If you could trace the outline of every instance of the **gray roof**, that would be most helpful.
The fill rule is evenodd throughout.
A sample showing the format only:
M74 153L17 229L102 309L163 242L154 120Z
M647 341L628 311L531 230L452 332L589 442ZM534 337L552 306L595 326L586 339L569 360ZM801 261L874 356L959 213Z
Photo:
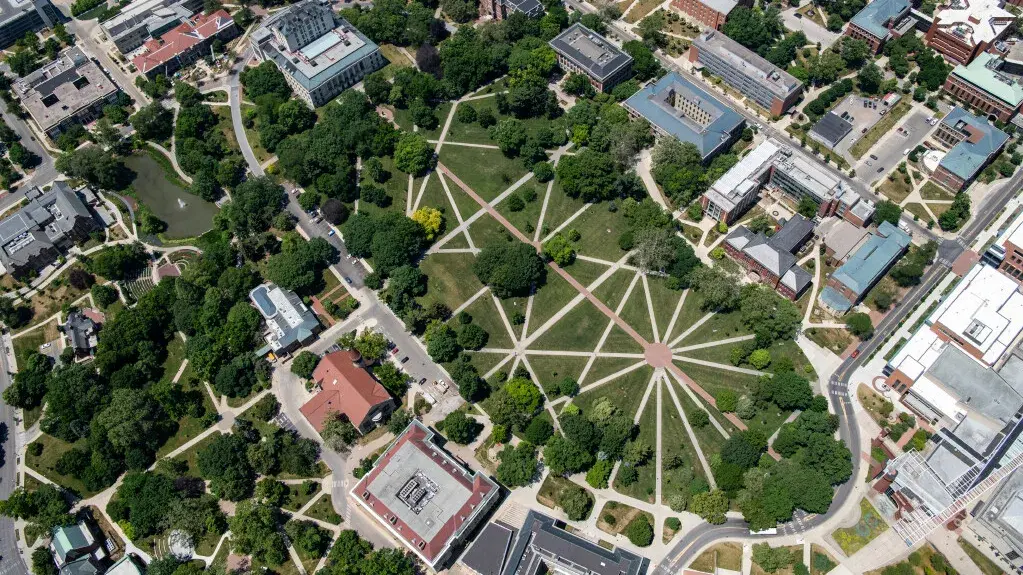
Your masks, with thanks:
M881 223L876 232L842 265L831 276L861 296L900 258L911 242L909 235L888 222Z
M830 111L815 124L811 130L811 136L832 148L836 145L851 132L853 125L834 112Z
M97 64L90 59L77 47L71 47L59 54L57 58L15 82L11 87L28 112L41 128L46 131L95 103L107 99L118 91L116 84L106 76Z
M86 555L69 562L59 569L59 575L99 575L103 573L104 569L100 562L90 555Z
M728 243L760 264L780 279L782 284L798 293L807 287L812 279L809 273L797 265L797 261L793 254L803 245L813 231L813 223L800 215L792 217L774 236L768 238L763 232L754 234L742 225L733 229L726 239Z
M80 311L76 310L68 315L65 325L65 332L68 336L70 340L71 346L75 351L83 351L87 352L95 348L97 344L97 337L98 325L90 318L86 316Z
M999 372L989 369L973 359L955 346L948 346L927 371L931 379L937 381L970 409L1007 425L1023 405L1023 374L1018 370L1004 369Z
M785 100L795 92L802 89L802 82L784 70L774 65L756 53L740 44L723 33L714 30L710 30L701 34L693 41L699 52L708 51L727 61L730 66L747 77L754 78L781 100Z
M49 18L53 18L55 11L49 0L31 0L31 2L27 2L23 0L0 0L0 26L5 26L33 12L46 11L46 15L43 19Z
M911 6L910 0L874 0L868 4L852 18L851 23L857 26L880 40L886 40L891 34L887 24L899 18L908 13Z
M642 575L646 573L648 560L620 548L609 550L569 533L557 525L554 519L530 510L516 540L515 544L502 575L537 575L552 571L558 572L569 570L590 575ZM547 568L548 563L561 567L560 571Z
M479 575L500 575L515 537L517 530L498 521L487 524L481 531L461 559L464 565Z
M71 239L75 229L93 226L92 216L86 205L64 181L57 181L48 192L35 191L36 196L24 207L0 222L0 261L9 272L31 264L35 258Z
M654 125L683 142L693 143L700 151L704 160L711 158L730 142L732 137L744 124L743 118L731 108L679 74L673 72L667 74L655 83L649 84L626 100L625 107L637 113ZM672 104L677 95L698 107L705 117L703 122L685 115Z
M615 46L605 38L579 23L575 23L553 39L549 43L552 48L585 70L592 77L599 81L603 81L624 67L631 64L633 58Z
M309 309L295 292L281 288L269 282L252 289L248 296L263 316L269 331L267 340L272 350L276 351L289 348L293 345L305 341L316 333L321 326L315 314Z

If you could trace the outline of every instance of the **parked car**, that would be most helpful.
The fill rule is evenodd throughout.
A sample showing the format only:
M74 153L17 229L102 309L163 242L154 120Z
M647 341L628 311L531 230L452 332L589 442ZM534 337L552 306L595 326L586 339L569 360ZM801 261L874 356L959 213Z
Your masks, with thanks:
M407 356L406 356L402 358L400 363L402 363L403 364L408 362L410 358Z
M399 352L400 351L399 348L395 347L393 347L390 351L391 355L395 355L396 356Z
M346 276L344 276L344 279L347 284L352 285L353 283L352 279L350 277Z
M443 380L438 380L435 382L437 387L443 392L447 392L449 388L449 386L447 382Z

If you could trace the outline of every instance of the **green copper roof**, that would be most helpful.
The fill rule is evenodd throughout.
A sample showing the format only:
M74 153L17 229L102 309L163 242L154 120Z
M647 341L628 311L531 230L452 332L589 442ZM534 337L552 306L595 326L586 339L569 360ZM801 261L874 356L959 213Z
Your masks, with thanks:
M1023 100L1023 86L1016 82L998 73L996 63L997 57L987 52L982 52L967 66L959 65L953 70L952 74L990 94L1013 108L1018 107ZM988 68L990 62L996 69Z
M54 529L52 541L55 551L61 561L65 560L69 552L74 550L83 548L91 545L91 538L80 524L58 527Z

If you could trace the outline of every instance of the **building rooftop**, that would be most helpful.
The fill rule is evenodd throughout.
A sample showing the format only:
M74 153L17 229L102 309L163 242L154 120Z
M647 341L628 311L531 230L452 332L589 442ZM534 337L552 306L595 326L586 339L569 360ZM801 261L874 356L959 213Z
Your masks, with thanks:
M852 123L831 111L829 111L811 128L811 135L823 141L827 145L832 148L850 133L853 127ZM870 5L886 1L887 0L877 0Z
M132 60L137 69L144 74L163 65L191 49L198 44L226 30L235 26L233 19L225 10L221 9L208 15L201 13L169 31L160 38L153 38L145 42L142 52Z
M502 4L513 7L516 11L521 12L530 16L538 16L544 12L543 4L538 0L499 0Z
M334 13L329 7L324 7L330 12L336 27L321 36L294 50L290 49L275 32L287 28L294 19L303 17L303 11L323 8L314 0L306 0L289 6L268 17L252 35L254 42L281 68L307 90L311 91L334 78L343 70L378 50L376 45L347 21Z
M756 78L776 96L783 100L802 88L802 82L757 54L728 37L723 33L711 30L700 35L693 41L699 51L707 50L728 61L730 65L748 76Z
M185 0L137 0L124 7L117 15L101 24L101 26L108 36L114 39L142 25L146 26L149 33L187 19L193 12L183 6Z
M727 15L738 5L738 0L699 0L701 3L722 14Z
M966 181L972 179L994 153L1002 147L1008 139L1008 134L997 128L986 120L978 117L957 106L941 120L942 124L967 135L962 141L953 147L939 162L939 166Z
M807 158L801 152L793 151L790 147L786 146L776 160L776 169L784 172L787 177L794 180L820 198L829 199L841 194L845 189L841 179L815 161Z
M589 575L643 575L646 571L649 560L619 548L610 550L565 531L554 519L531 510L516 538L515 544L504 568L503 575L534 575L544 573L583 573Z
M125 554L122 558L112 564L106 572L105 575L143 575L144 571L138 565L130 554Z
M780 279L781 283L798 294L810 284L812 278L809 273L797 265L797 259L793 254L801 247L807 237L812 234L814 227L813 223L802 216L797 214L787 221L780 231L769 238L762 232L755 234L742 225L733 229L726 238L727 243L751 258Z
M319 326L316 316L301 300L300 296L289 290L285 290L271 283L266 283L252 289L249 294L250 299L263 316L269 330L267 340L273 350L283 349L296 342L303 341L312 335Z
M626 100L625 105L658 127L682 141L694 143L705 159L712 156L729 141L735 130L743 124L743 118L731 108L678 74L673 72L667 74L655 83L649 84ZM693 113L687 115L675 105L676 99L683 99Z
M930 317L931 323L938 324L946 331L978 348L983 355L981 360L988 365L994 365L1006 352L1023 330L1023 295L1018 290L1019 284L996 269L985 265L975 265L944 300Z
M743 200L751 193L756 193L762 184L761 180L765 171L770 167L770 162L781 148L780 143L772 139L768 139L761 143L713 183L705 193L713 203L729 211L741 204Z
M867 239L870 233L867 229L859 227L844 219L835 217L827 219L818 229L824 239L825 246L832 250L834 258L838 261L843 261Z
M59 124L70 116L96 102L107 98L118 91L116 84L103 73L100 67L85 55L79 47L71 47L60 53L56 59L15 82L12 88L24 107L44 132Z
M579 23L575 23L553 39L549 43L554 50L567 58L584 70L592 77L600 81L605 80L632 62L632 57L615 46L605 38Z
M415 419L390 445L378 459L371 471L354 486L351 493L394 535L399 538L418 556L431 567L435 567L445 556L450 546L463 537L477 515L484 512L498 494L499 485L482 473L471 471L437 445L434 432Z
M981 89L1004 103L1011 108L1018 108L1023 101L1023 87L1016 77L1000 72L1003 61L995 55L987 52L981 52L969 65L959 65L954 68L951 74L960 78L964 81Z
M868 4L853 17L851 22L880 40L887 40L890 35L890 31L888 27L889 22L909 12L911 5L910 0L875 0Z
M0 221L0 261L8 271L27 265L38 255L53 248L62 241L84 220L91 220L92 216L82 199L63 181L55 181L48 192L30 191L27 197L31 198L28 204L8 217Z
M1018 469L1004 479L993 493L989 494L982 506L982 510L974 516L976 521L980 522L1006 541L1018 554L1023 554L1023 469Z
M975 46L983 42L994 42L1014 21L1016 16L1003 8L1004 0L954 0L935 12L939 28L955 36L967 44Z
M43 6L50 4L49 0L0 0L0 26L3 26L23 16L28 12L36 10L42 10Z
M499 521L493 521L485 525L460 560L463 564L478 575L500 575L518 530Z
M70 347L77 351L83 351L87 352L95 348L98 342L97 332L99 327L96 322L81 311L76 310L68 314L64 330L68 336L70 341Z
M876 232L852 254L846 262L832 273L832 277L861 297L876 281L901 255L911 242L910 236L889 222L885 221L881 223ZM829 286L822 290L821 297L830 308L842 311L849 309L853 303Z
M383 386L374 379L366 369L356 364L360 358L356 352L346 351L336 351L323 357L315 368L312 379L322 388L314 397L302 406L301 412L318 431L322 431L323 423L329 412L337 412L345 415L358 428L376 405L392 400L391 396Z

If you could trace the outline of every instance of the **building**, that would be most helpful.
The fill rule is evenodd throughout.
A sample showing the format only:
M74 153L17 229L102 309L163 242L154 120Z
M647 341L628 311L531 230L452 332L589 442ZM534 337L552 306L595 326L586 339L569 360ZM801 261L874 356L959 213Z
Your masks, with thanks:
M124 556L112 564L104 575L144 575L145 571L143 567L133 555L125 554Z
M1007 33L1016 17L1010 12L1003 8L1004 0L956 0L937 10L925 37L925 43L952 61L959 64L969 64L978 55L986 51Z
M809 134L812 139L819 142L829 149L833 149L853 130L853 124L845 117L839 115L830 110L813 126Z
M52 533L49 548L56 566L60 575L101 575L105 572L108 562L108 556L102 541L95 534L92 526L84 520L72 525L55 527Z
M844 313L859 303L867 293L887 271L906 251L911 241L910 236L885 220L876 231L828 278L827 285L821 292L819 299L824 306L837 313Z
M81 191L82 196L75 192L63 181L56 181L47 193L37 189L26 192L29 203L0 222L0 261L7 273L22 276L32 271L39 271L54 262L61 254L75 243L86 240L90 232L98 227L83 197L95 198L93 192L86 188Z
M650 560L619 548L608 549L566 531L562 523L530 509L521 528L515 528L499 521L488 523L461 559L460 564L478 575L523 575L540 573L602 575L645 575Z
M876 0L869 3L850 20L845 32L847 36L865 41L875 54L879 53L887 41L894 38L898 38L914 28L915 21L908 16L912 5L909 0Z
M375 519L393 536L399 540L431 569L438 570L450 559L453 548L460 545L498 498L499 486L482 472L470 470L438 445L435 433L415 419L387 448L379 457L373 467L350 491L359 508Z
M101 116L103 107L116 100L119 90L115 83L105 75L99 65L91 60L76 46L63 51L51 62L13 83L12 89L24 108L42 132L52 139L71 126L90 122Z
M790 219L772 236L768 237L762 231L755 234L743 226L738 226L729 233L724 242L724 250L748 271L756 275L757 279L793 301L797 300L809 286L812 280L811 274L798 265L795 255L806 242L813 236L814 226L812 222L797 214Z
M671 6L686 16L693 19L707 27L719 31L726 21L727 17L736 6L740 5L751 7L753 3L749 0L672 0Z
M937 168L931 175L932 179L952 190L958 192L966 188L975 178L1001 151L1008 139L1008 134L993 126L989 121L977 117L957 106L941 120L934 135L935 139L950 148L947 154L941 159Z
M997 563L1003 561L1009 565L1007 572L1018 571L1023 567L1023 472L1016 470L1005 480L973 511L973 519L969 525L970 529L985 543L992 553L985 553L989 559ZM978 549L984 552L984 547L977 545Z
M202 9L203 5L202 0L137 0L124 7L117 15L101 24L101 28L108 38L125 57L144 45L148 39L161 36L168 31L187 21L193 14Z
M630 77L632 73L632 57L612 44L607 39L579 23L574 23L548 43L556 53L559 66L565 73L582 73L588 76L595 89L599 91L611 91L616 85Z
M781 149L781 143L770 138L760 144L738 162L710 186L700 199L705 215L713 219L730 224L757 202L759 191L770 177L771 161Z
M1019 283L1023 285L1023 212L1011 221L982 256L982 261L988 265L998 268L1000 272Z
M831 262L843 262L869 238L870 234L868 230L840 218L827 218L818 228L819 235L823 238L825 249L825 255Z
M978 55L969 65L957 65L948 76L944 87L945 91L969 106L981 110L991 118L1008 123L1018 111L1023 103L1023 87L1016 78L1000 71L1005 61L990 53L985 52Z
M365 369L357 352L347 351L336 351L323 357L314 370L312 379L319 390L313 398L302 406L300 410L313 427L322 432L324 422L329 413L334 412L344 415L363 435L387 418L397 405L385 388Z
M803 84L794 77L722 33L714 31L708 31L696 37L690 49L689 60L702 66L711 73L720 77L726 83L775 116L783 115L801 95Z
M33 0L29 1L21 0L0 0L0 48L7 48L24 37L27 32L37 32L45 28L49 28L66 20L59 10L53 6L49 0Z
M69 347L73 349L77 358L91 357L95 353L98 343L98 333L101 325L88 314L80 310L70 312L62 329L69 340Z
M674 137L683 142L693 143L700 151L704 162L709 162L715 155L727 151L742 132L744 125L743 117L729 107L677 73L668 73L655 83L648 84L625 101L624 105L634 119L642 117L650 123L657 135Z
M239 32L230 14L221 8L212 14L200 13L167 32L161 37L147 40L139 54L132 59L132 63L139 72L149 78L153 78L159 75L169 75L210 53L212 45L217 41L226 42L237 36Z
M249 298L264 318L267 330L264 335L267 345L257 351L257 355L264 355L271 352L278 356L289 353L313 340L322 327L315 315L302 301L300 297L292 291L281 288L272 283L266 283L252 289L249 294Z
M507 18L509 14L518 12L530 17L539 17L544 13L543 4L538 0L480 0L479 5L479 14L480 18L491 18L497 20L503 20Z
M346 89L358 83L367 75L385 66L387 62L380 52L378 46L333 11L329 5L324 5L316 0L302 0L283 9L265 19L261 27L252 34L252 42L256 55L262 60L272 60L282 72L297 95L313 108L321 106Z

